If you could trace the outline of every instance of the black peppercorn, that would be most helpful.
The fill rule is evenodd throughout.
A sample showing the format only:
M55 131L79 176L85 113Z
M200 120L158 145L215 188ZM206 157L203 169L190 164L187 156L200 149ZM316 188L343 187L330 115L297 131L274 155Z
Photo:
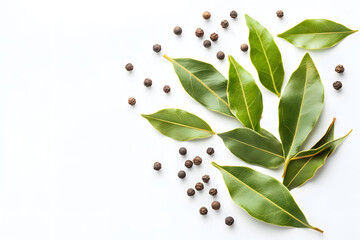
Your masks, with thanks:
M248 51L248 45L244 43L244 45L243 43L240 47L241 51L245 52Z
M201 28L197 28L195 32L195 35L200 38L204 36L204 32Z
M213 33L210 35L210 39L213 41L217 41L219 37L217 33Z
M220 51L218 51L216 57L220 60L222 60L226 57L225 56L224 52Z
M210 179L210 176L208 175L204 175L202 178L203 182L208 183Z
M203 11L202 17L207 20L210 19L211 15L211 13L207 11L205 11L204 13Z
M216 188L212 188L209 190L209 194L213 196L217 195L217 189Z
M203 45L205 48L209 48L211 46L211 42L209 40L205 40L203 43Z
M193 196L195 194L195 190L193 188L189 188L187 191L187 195L189 196Z
M177 35L181 35L182 33L182 28L178 26L176 26L173 30L174 34Z
M225 224L229 226L231 226L234 222L234 221L233 217L229 216L225 218Z
M203 183L199 182L197 184L196 182L195 189L198 191L200 191L204 189L204 187Z
M129 64L126 64L125 69L128 71L132 71L134 68L132 64L131 63L127 63Z
M182 170L181 169L178 173L178 177L181 179L185 178L186 176L186 172Z
M163 90L165 93L169 93L171 90L171 89L169 85L165 85L163 88Z
M200 165L202 162L202 158L198 156L197 156L193 159L193 163L196 165Z
M333 83L333 85L334 89L338 90L342 88L342 82L341 81L337 81Z
M335 71L338 73L343 73L345 69L344 69L343 65L340 64L336 66Z
M152 85L152 80L148 78L147 77L144 81L144 85L147 87L151 87Z
M206 215L208 212L207 208L205 207L201 207L199 211L201 215Z
M222 28L227 28L229 26L229 22L226 20L222 20L221 23Z
M181 147L179 150L179 154L182 155L186 155L187 153L187 149L185 147Z
M162 167L160 162L155 162L153 168L155 169L153 170L159 171L161 168Z
M157 53L159 53L161 50L161 45L157 44L153 45L153 51Z
M132 97L131 96L128 100L128 104L131 104L129 105L134 106L136 103L136 99Z
M284 16L284 12L282 10L278 10L276 13L277 17L282 18Z
M190 168L193 166L193 162L190 160L186 160L185 163L185 167Z
M238 14L235 10L234 10L230 12L230 17L233 18L237 18Z
M207 147L206 153L209 155L213 155L215 152L214 148L210 147L208 149Z
M212 209L217 210L219 210L221 206L220 202L216 201L213 201L211 205Z

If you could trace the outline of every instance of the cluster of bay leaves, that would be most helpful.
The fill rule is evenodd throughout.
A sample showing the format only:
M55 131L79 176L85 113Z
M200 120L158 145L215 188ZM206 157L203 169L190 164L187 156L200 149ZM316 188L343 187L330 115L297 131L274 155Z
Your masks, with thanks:
M291 195L289 191L303 184L310 179L325 162L326 158L331 155L347 135L334 140L334 118L325 134L310 150L300 151L302 145L318 120L324 105L324 89L317 69L309 53L305 54L298 68L294 71L282 93L281 92L284 79L284 70L280 51L269 31L250 16L246 15L246 21L249 31L250 58L257 71L259 80L264 87L278 96L280 100L278 109L280 142L273 134L261 128L260 121L263 109L263 103L262 94L252 75L243 68L232 56L227 57L230 65L227 79L209 63L187 58L171 58L164 55L172 64L179 79L186 92L199 103L211 110L239 120L244 127L221 133L215 133L204 120L193 114L181 109L163 109L153 114L143 115L158 131L167 136L180 141L184 141L217 135L222 139L226 147L237 157L248 163L262 166L268 168L277 168L284 164L283 183L270 176L258 172L250 168L239 166L222 166L212 163L221 172L232 199L252 216L262 221L278 225L313 229L321 232L323 231L310 225ZM355 31L335 22L324 19L310 19L302 22L290 30L278 35L298 47L309 49L321 49L333 46Z

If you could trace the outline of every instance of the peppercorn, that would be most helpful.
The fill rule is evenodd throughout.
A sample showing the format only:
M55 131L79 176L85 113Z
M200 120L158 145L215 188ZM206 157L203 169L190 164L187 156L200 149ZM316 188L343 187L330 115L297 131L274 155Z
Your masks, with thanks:
M131 96L128 100L128 104L131 104L129 105L134 106L136 103L136 99L132 97Z
M193 196L195 194L195 190L193 188L189 188L187 191L187 195L189 196Z
M153 170L159 171L161 168L162 167L160 162L155 162L153 168L155 169Z
M344 69L343 65L340 64L336 66L335 71L338 73L343 73L345 69Z
M229 226L231 226L234 222L234 221L233 217L229 216L225 218L225 224Z
M219 60L223 60L225 57L225 56L224 52L220 51L218 51L216 55L216 56Z
M221 23L222 28L227 28L229 26L229 22L226 20L222 20Z
M341 81L337 81L333 83L333 85L334 89L338 90L342 88L342 82Z
M185 167L190 168L193 166L193 162L190 160L186 160L185 163Z
M195 32L195 35L200 38L204 36L204 32L201 28L197 28Z
M197 184L196 182L195 189L198 191L200 191L204 189L204 187L203 183L199 182Z
M210 147L208 149L207 147L206 153L209 155L213 155L215 152L214 148Z
M129 64L126 64L125 69L128 71L132 71L134 68L132 64L131 63L127 63Z
M152 80L148 78L147 77L144 81L144 85L147 87L151 87L152 85Z
M157 53L159 53L161 50L161 45L160 44L157 44L153 45L153 51Z
M201 207L199 211L201 215L206 215L208 212L207 208L205 207Z
M244 43L244 45L243 43L240 47L241 51L245 52L248 51L248 45Z
M202 162L202 158L198 156L197 156L193 159L193 163L196 165L200 165Z
M213 196L217 195L217 189L216 188L212 188L209 190L209 194Z
M220 202L216 201L213 201L211 205L212 209L217 210L219 210L221 206Z
M187 149L185 147L181 147L179 150L179 154L182 155L186 155L187 153Z
M237 18L238 14L235 10L234 10L230 12L230 17L233 18Z
M213 33L210 35L210 39L213 41L217 41L219 36L218 35L217 33Z
M174 34L177 35L181 35L182 33L182 28L178 26L176 26L173 30Z
M282 18L284 16L284 12L282 10L278 10L276 13L276 14L278 18Z
M202 17L207 20L210 19L211 15L211 13L207 11L205 11L204 13L203 11Z
M208 175L204 175L202 178L203 182L208 183L210 179L210 176Z
M163 90L165 93L169 93L171 90L171 89L169 85L165 85L163 88Z
M178 177L181 179L185 178L186 176L186 172L182 170L181 169L178 173Z
M203 43L203 45L205 48L209 48L211 46L211 42L209 40L205 40Z

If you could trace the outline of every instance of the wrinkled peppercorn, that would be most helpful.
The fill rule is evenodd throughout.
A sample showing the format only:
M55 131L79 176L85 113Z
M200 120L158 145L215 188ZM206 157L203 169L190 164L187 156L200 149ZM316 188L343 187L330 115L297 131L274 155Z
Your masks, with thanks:
M210 39L213 41L217 41L219 37L217 33L213 33L210 35Z
M211 205L212 209L217 210L219 210L221 206L220 202L216 201L213 201Z
M225 224L229 226L231 226L234 222L234 221L233 217L229 216L225 218Z
M338 90L342 88L342 82L341 81L337 81L333 83L333 85L334 89Z
M134 106L136 103L136 99L132 97L131 96L128 100L128 104L131 104L129 105Z
M132 71L134 68L132 64L131 63L127 63L129 64L126 64L125 69L128 71Z
M152 85L152 80L148 78L147 77L144 81L144 85L147 87L151 87Z
M240 47L241 51L245 52L248 51L248 45L244 43L244 45L243 43Z
M185 167L190 168L193 166L193 162L190 160L186 160L185 163Z
M213 196L217 195L217 189L216 188L212 188L209 190L209 194Z
M185 178L186 176L186 172L182 170L181 169L178 173L178 177L181 179Z
M165 85L163 88L163 90L165 93L169 93L171 90L171 89L169 85Z
M195 32L195 35L200 38L204 36L204 32L201 28L197 28Z
M176 26L173 30L174 34L177 35L181 35L182 33L182 28L178 26Z
M221 23L222 28L227 28L229 26L229 22L226 20L222 20Z
M218 51L216 57L220 60L222 60L226 57L225 56L224 52L220 51Z
M205 207L201 207L199 211L201 215L206 215L208 212L207 208Z
M209 155L213 155L215 152L214 148L210 147L208 149L207 147L206 153Z
M208 175L204 175L202 178L203 182L208 183L210 179L210 176Z
M198 191L200 191L204 189L204 187L203 183L199 182L197 184L196 182L195 189Z
M230 17L233 18L237 18L238 14L235 10L234 10L230 12Z
M207 20L208 19L210 19L211 15L211 13L207 11L205 11L204 13L203 11L202 17Z
M205 40L203 43L203 45L205 48L209 48L211 46L211 42L209 40Z
M193 196L195 194L195 190L193 188L189 188L187 191L187 195L189 196Z
M284 16L284 12L282 10L278 10L276 13L277 17L282 18Z
M336 66L335 71L338 73L343 73L345 69L344 69L343 65L340 64Z
M161 168L162 167L160 162L155 162L153 168L155 169L153 170L159 171Z
M153 51L157 53L159 53L161 50L161 45L157 44L153 45Z
M179 154L184 156L185 155L187 154L187 149L185 147L181 147L179 150Z
M193 159L193 163L196 165L200 165L202 162L202 158L198 156L197 156Z

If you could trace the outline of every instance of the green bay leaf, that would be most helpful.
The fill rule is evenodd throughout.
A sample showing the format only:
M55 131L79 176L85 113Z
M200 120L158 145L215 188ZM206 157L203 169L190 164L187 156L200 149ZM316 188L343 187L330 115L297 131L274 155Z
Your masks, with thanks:
M222 173L224 180L233 201L247 212L253 217L264 222L281 226L295 227L300 228L309 228L320 232L324 231L310 225L289 191L284 185L274 178L256 171L250 168L238 166L221 166L213 162L212 164Z
M291 43L297 47L308 49L322 49L331 47L336 45L343 39L348 36L358 31L359 30L352 30L338 23L325 19L307 19L290 29L285 32L277 35Z
M142 114L143 117L147 119L154 128L164 135L179 141L185 141L200 138L204 138L209 137L215 134L212 130L210 126L202 119L193 114L183 110L179 109L170 108L161 110L153 114L146 115Z

